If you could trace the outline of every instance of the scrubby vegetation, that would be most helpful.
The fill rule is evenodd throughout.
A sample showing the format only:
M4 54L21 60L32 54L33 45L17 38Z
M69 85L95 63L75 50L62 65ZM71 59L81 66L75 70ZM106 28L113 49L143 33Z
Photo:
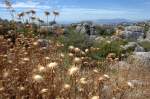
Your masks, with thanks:
M8 6L8 10L12 12L12 21L2 21L0 24L0 99L149 99L150 95L149 93L150 89L150 81L149 76L150 74L148 66L144 63L142 63L137 59L131 55L128 58L129 53L132 55L133 49L126 50L123 48L128 42L127 40L119 38L110 38L115 35L115 27L106 27L96 26L97 34L98 37L102 37L103 38L97 41L89 35L85 33L81 33L77 32L75 27L71 25L67 26L57 26L56 18L60 13L56 11L53 11L54 18L52 22L49 21L50 12L46 11L44 13L46 18L46 22L36 17L36 11L32 10L26 12L22 12L18 14L19 20L21 22L16 21L12 11L12 6L9 0L5 0L6 6ZM149 42L142 42L141 45L149 52ZM27 22L24 22L24 16L28 17L27 18ZM120 29L124 29L121 26Z

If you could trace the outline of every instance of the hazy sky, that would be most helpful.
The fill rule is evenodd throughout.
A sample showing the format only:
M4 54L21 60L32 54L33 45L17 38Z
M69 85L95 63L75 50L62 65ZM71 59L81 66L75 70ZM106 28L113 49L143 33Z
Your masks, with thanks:
M87 20L104 19L123 18L127 19L136 20L150 19L150 0L11 0L13 4L13 7L16 9L17 13L22 11L26 11L29 9L34 9L38 12L37 15L44 18L44 16L43 11L49 10L47 11L58 10L60 13L60 15L57 20L60 21L74 21ZM0 17L5 18L10 18L10 16L8 12L5 8L5 6L3 2L5 0L0 0ZM50 17L53 18L53 16Z

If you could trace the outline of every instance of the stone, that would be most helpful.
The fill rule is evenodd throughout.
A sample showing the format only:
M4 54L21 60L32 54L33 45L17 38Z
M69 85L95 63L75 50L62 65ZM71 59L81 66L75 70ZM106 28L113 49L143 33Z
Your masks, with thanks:
M137 48L136 46L134 52L145 52L144 48L139 45L137 45Z
M124 31L122 31L120 36L121 38L133 41L135 41L139 39L143 39L144 37L144 31L142 27L138 26L130 26L126 27Z

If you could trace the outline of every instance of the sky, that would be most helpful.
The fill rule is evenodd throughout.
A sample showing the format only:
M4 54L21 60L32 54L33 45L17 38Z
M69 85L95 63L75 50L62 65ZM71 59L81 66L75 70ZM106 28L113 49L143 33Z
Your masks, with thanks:
M36 10L37 12L37 16L39 16L41 18L45 19L45 17L43 11L47 11L51 12L54 10L56 10L60 12L60 16L57 19L57 21L79 21L88 20L107 19L114 19L118 18L121 19L140 20L145 20L150 19L150 12L149 14L150 8L150 0L11 0L13 8L16 10L16 13L21 13L19 12L26 11L32 9ZM10 19L9 11L6 8L4 4L4 0L0 0L0 16L1 18ZM52 20L54 16L52 14L50 17L50 20Z

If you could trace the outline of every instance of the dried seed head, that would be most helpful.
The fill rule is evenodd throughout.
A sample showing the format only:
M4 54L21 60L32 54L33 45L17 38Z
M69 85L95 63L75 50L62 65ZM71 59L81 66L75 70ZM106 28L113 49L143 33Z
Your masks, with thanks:
M38 42L33 42L33 45L36 46L38 45Z
M127 82L127 84L130 88L134 88L134 87L133 83L129 82Z
M63 88L66 90L68 90L72 87L68 84L64 84Z
M46 70L47 69L43 66L39 66L38 68L39 72L45 72Z
M89 49L85 49L85 52L88 53L89 51Z
M69 69L69 74L70 76L74 75L78 73L79 69L78 67L73 67Z
M58 64L57 62L51 62L53 63L49 63L47 66L48 68L53 69L57 68Z
M70 46L67 48L71 51L74 50L74 46Z
M40 82L43 81L43 77L40 75L34 75L33 78L36 82Z
M30 59L28 58L23 58L22 60L26 62L30 61Z
M81 59L77 57L74 58L74 63L78 64L81 63Z
M87 82L86 78L81 78L80 81L80 83L84 85L88 83Z
M78 48L74 48L75 53L79 53L81 50Z
M99 77L98 80L99 82L104 81L104 78L103 77Z
M96 69L94 69L93 72L97 74L98 73L100 72Z
M48 89L43 89L39 92L42 94L49 92L48 91Z
M3 73L3 77L6 78L9 76L9 72L7 71Z
M20 91L24 91L25 89L26 88L22 86L20 87L19 88Z
M111 79L109 78L111 77L106 74L103 75L105 79Z
M68 56L72 58L74 56L73 53L69 53Z
M61 58L64 58L65 56L62 52L60 55Z
M0 92L4 91L5 89L6 88L2 87L0 88Z
M92 96L92 98L90 99L99 99L101 97L97 96Z
M46 60L50 60L50 57L45 57Z

